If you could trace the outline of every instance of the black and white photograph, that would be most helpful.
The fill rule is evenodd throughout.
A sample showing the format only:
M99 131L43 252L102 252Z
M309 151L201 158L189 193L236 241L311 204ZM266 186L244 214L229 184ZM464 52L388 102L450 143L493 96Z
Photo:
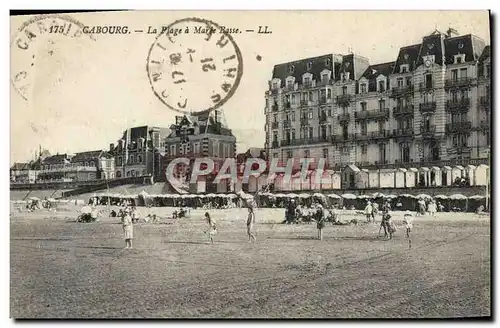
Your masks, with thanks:
M239 11L105 10L84 12L13 13L9 15L10 175L10 318L17 319L492 319L491 149L492 145L492 16L489 10L346 11L336 10Z

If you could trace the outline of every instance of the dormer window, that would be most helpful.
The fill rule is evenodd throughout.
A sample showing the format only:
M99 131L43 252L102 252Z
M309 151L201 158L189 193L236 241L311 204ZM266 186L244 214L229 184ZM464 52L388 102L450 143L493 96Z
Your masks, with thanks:
M321 78L323 82L327 82L329 78L329 75L327 73L323 73Z
M326 59L325 64L325 66L329 67L331 62L330 59Z
M312 62L308 62L307 65L307 70L310 70L312 67Z
M304 77L304 85L306 86L310 86L311 84L311 78L309 77Z
M292 80L288 80L287 83L287 87L288 89L292 89L293 88L293 84L294 84Z
M379 81L378 84L378 92L385 92L385 81Z
M458 54L454 56L454 63L456 64L460 64L465 62L465 54Z
M295 68L294 65L290 65L289 69L289 73L291 74L294 73Z
M278 89L278 83L275 81L273 81L272 84L272 89L274 90Z
M345 75L345 80L349 80L350 76L350 72L346 72L344 73Z
M360 83L360 93L362 94L367 93L367 85L366 83L362 83L361 85Z
M402 64L404 65L400 65L400 73L407 73L409 70L408 64Z

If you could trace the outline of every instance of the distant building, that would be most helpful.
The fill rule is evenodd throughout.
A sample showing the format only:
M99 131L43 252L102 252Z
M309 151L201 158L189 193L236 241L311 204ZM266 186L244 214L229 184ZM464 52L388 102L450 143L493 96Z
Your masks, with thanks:
M236 154L236 139L232 132L224 121L222 110L214 110L209 114L194 116L176 116L176 122L170 128L170 133L164 140L164 142L163 173L173 159L180 157L190 158L193 162L195 158L208 157L215 161L214 174L199 182L197 187L191 186L191 189L196 189L197 192L220 192L229 190L231 187L222 183L217 186L210 185L216 174L222 165L226 158L235 158Z
M115 178L131 177L138 176L157 176L161 174L160 153L163 145L162 140L170 133L170 129L166 128L149 126L142 126L128 129L124 132L122 138L118 140L117 145L111 143L109 151L114 157L115 161Z
M491 99L491 69L490 48L482 39L470 34L460 36L451 28L446 34L438 31L423 37L420 44L405 46L400 49L395 61L370 66L368 59L354 54L340 55L331 54L275 65L266 95L266 148L271 159L277 158L285 163L288 158L325 158L329 167L338 168L353 164L361 168L376 169L399 167L443 167L449 165L479 165L487 159L490 143ZM432 175L426 183L433 184L435 179Z
M33 163L32 162L28 163L14 163L10 170L10 179L11 183L35 183L38 175L38 170L33 169Z
M85 181L100 179L112 179L114 170L114 159L110 154L102 150L90 151L73 154L59 154L47 157L39 161L39 173L37 178L37 182L62 182Z

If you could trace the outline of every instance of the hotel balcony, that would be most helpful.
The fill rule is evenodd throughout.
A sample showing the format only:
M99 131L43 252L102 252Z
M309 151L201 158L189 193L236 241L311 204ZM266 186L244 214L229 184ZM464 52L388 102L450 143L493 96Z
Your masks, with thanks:
M309 104L309 100L303 99L300 100L300 105L303 106L308 106Z
M394 129L393 132L393 136L396 138L402 138L409 137L413 137L415 133L414 132L413 128L409 128L407 129Z
M325 136L320 137L309 138L297 139L283 140L281 141L281 145L282 147L293 146L298 146L315 144L326 143L330 143L331 141L331 137Z
M328 99L325 97L320 97L319 99L319 103L320 105L324 105L328 103Z
M367 132L366 134L358 133L355 134L355 139L358 141L370 140L374 140L388 138L392 135L390 130L383 130L381 131L377 131Z
M421 134L423 138L432 138L436 132L436 126L431 126L425 127L427 126L421 126L420 129L420 134Z
M271 148L279 148L279 142L277 141L272 141Z
M446 107L447 111L452 112L465 112L469 110L470 106L470 98L462 98L464 99L456 100L448 100L446 103Z
M271 124L271 128L274 129L278 129L279 123L277 122L272 122Z
M419 90L421 91L432 90L434 87L434 85L433 81L432 83L422 83L422 81L419 85Z
M412 93L414 90L413 85L407 85L409 86L397 87L392 88L390 96L394 98L402 96L408 93Z
M331 137L332 143L338 143L342 142L353 141L355 138L355 134L348 134L346 135L335 135Z
M286 130L286 128L290 128L291 126L291 121L289 120L284 120L283 122L283 126Z
M393 114L394 116L398 116L414 114L414 108L413 104L407 104L409 105L404 105L393 107Z
M389 118L389 109L385 108L384 109L380 109L365 111L359 111L354 113L355 119L356 120L372 119L383 118Z
M345 107L350 105L350 104L352 100L352 95L350 95L346 94L346 95L337 96L336 99L336 101L337 105Z
M419 108L421 113L426 113L435 112L436 108L436 102L425 102L419 104Z
M302 90L309 89L314 87L312 82L307 82L309 83L305 83L298 86L300 87L297 89Z
M458 122L450 123L446 124L446 132L449 133L461 133L470 132L472 128L472 124L470 121L466 121L464 122Z
M450 79L446 80L445 83L445 88L453 88L470 86L472 84L473 80L472 78L468 77L462 77L464 78Z
M491 99L490 95L486 95L488 96L481 96L479 100L479 104L481 108L488 109L490 108Z
M337 116L338 120L340 123L344 123L349 122L350 118L350 114L349 113L346 113L342 114L338 114Z
M300 125L303 126L308 126L309 124L309 120L308 118L304 118L304 117L300 119Z
M285 100L284 105L285 110L287 110L291 109L291 104L290 102L286 102Z

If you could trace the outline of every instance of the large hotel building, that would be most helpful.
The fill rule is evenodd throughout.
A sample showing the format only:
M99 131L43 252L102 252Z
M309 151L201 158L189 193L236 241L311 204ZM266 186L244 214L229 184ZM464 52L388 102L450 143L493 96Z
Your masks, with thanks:
M459 163L488 161L490 145L490 83L491 79L490 60L490 47L481 39L473 35L456 36L451 28L446 34L437 31L423 38L421 43L400 48L396 61L371 65L368 59L355 54L340 55L330 54L276 65L266 94L266 150L270 157L285 161L289 158L325 158L328 166L332 168L348 164L354 164L361 168L370 167L426 166L431 167L447 161Z

